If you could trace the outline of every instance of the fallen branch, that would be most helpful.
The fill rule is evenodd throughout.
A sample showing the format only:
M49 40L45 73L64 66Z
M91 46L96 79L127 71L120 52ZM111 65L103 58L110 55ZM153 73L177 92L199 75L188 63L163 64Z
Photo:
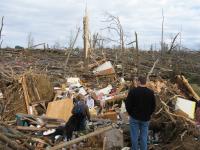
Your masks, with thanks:
M156 65L159 61L159 57L154 63L151 69L148 73L147 78L147 82L151 81L150 80L149 78L151 74L152 74L154 69Z

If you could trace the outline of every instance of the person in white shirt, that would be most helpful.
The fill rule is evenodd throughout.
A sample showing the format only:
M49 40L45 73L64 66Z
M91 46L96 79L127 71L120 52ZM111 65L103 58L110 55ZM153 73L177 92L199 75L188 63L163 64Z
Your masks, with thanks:
M89 108L90 109L94 108L94 99L89 95L88 95L86 100L86 104Z

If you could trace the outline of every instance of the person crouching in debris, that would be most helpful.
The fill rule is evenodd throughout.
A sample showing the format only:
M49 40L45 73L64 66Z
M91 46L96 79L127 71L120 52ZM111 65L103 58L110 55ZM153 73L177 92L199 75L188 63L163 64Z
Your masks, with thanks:
M132 147L131 149L134 150L138 150L139 148L138 143L138 139L139 137L140 146L140 150L147 150L147 141L148 133L149 121L152 114L155 110L156 105L154 93L153 91L146 87L146 78L141 76L142 77L139 77L137 82L138 86L134 88L130 89L130 90L126 99L125 102L126 109L130 117L130 131Z
M77 119L79 122L77 126L77 131L84 130L85 130L86 124L86 120L89 120L90 122L90 116L89 109L85 102L85 99L83 95L79 95L77 98L78 100L74 106L72 110L72 113L75 118L77 118Z
M90 122L90 115L88 106L85 104L84 100L84 96L80 95L78 95L75 100L74 102L74 106L72 110L72 115L66 123L65 126L60 126L51 133L51 130L50 133L45 133L44 135L48 136L53 140L56 136L60 135L64 138L71 141L74 130L75 131L80 131L85 130L86 126L86 120L88 119Z

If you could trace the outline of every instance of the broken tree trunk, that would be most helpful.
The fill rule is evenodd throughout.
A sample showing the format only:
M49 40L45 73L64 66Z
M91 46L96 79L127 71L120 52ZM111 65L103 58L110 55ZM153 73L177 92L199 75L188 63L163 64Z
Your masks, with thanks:
M84 41L83 39L84 43L84 60L85 66L87 69L88 65L88 59L89 45L89 33L88 29L89 31L88 22L88 16L87 11L86 9L86 14L83 18L83 37Z
M93 136L95 136L107 131L113 129L113 126L107 126L109 127L102 128L95 131L86 135L82 136L80 136L80 137L73 140L62 143L51 148L48 150L57 150L62 148L65 147L69 146L82 141L83 140Z
M3 20L4 22L4 16L3 16L1 21L0 34L0 49L3 42L2 37L2 31L4 23Z
M182 83L191 94L194 99L198 101L200 100L200 97L199 96L193 89L186 78L182 75L178 75L177 77L178 81Z

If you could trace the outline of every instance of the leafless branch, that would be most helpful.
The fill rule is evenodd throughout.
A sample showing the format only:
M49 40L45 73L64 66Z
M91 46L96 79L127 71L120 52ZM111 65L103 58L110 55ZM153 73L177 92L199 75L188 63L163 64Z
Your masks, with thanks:
M104 20L104 22L108 22L109 24L109 26L104 29L108 29L109 32L112 30L116 32L117 33L119 37L119 41L121 49L122 53L123 52L125 48L124 41L124 33L121 23L119 19L119 17L111 15L112 14L106 13L106 17L107 16L106 20ZM114 41L116 41L115 39Z
M40 44L33 45L30 47L31 49L39 46L42 45L44 46L44 50L45 48L45 43L38 43Z
M128 43L125 45L130 45L136 42L137 41L133 41Z
M170 47L168 51L169 54L176 46L177 45L174 45L175 42L177 38L180 33L177 33L173 39Z
M117 28L109 26L109 27L104 28L101 30L106 30L107 28L110 33L112 29L113 30L119 35L120 35L120 33Z

